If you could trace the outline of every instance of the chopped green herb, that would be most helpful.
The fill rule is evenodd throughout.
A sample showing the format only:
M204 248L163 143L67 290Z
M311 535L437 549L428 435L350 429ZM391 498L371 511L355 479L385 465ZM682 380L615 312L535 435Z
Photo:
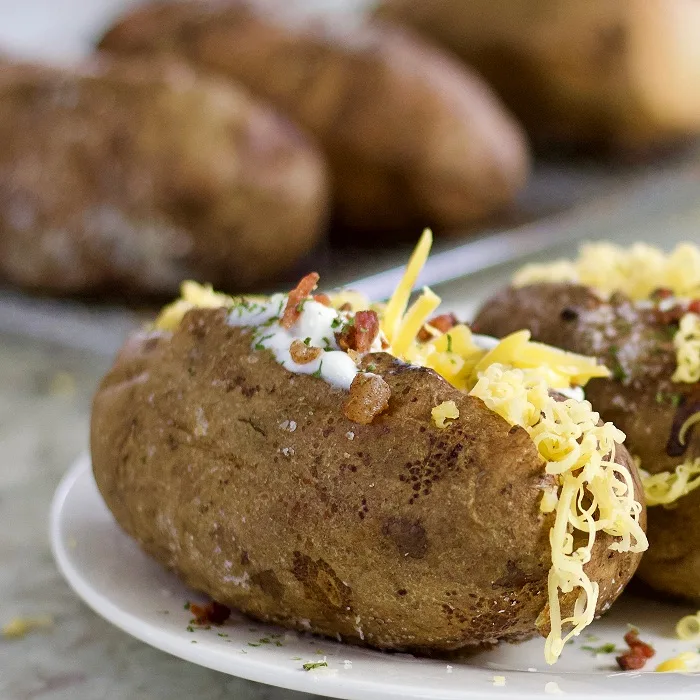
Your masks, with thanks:
M187 629L188 632L194 632L194 627L192 625L188 625L186 629Z
M310 346L311 341L311 337L308 337L303 340L305 341L303 341L306 346Z
M616 645L613 643L606 643L597 647L589 646L582 646L581 649L593 653L594 655L603 654L610 654L616 652Z
M447 336L447 350L448 352L452 352L452 338L451 334L448 333Z
M258 639L259 644L268 644L270 643L270 639L266 637L265 637Z
M331 328L335 329L341 326L343 323L342 319L338 317L335 317L331 322Z
M324 667L328 667L328 663L325 661L319 662L312 662L303 664L303 668L305 671L309 671L320 668Z
M315 372L312 373L312 376L319 378L321 378L322 374L322 367L323 361L321 361L318 368Z
M186 603L185 601L184 608L185 610L189 610L190 608L190 603L188 600Z
M614 379L620 381L625 381L628 375L622 366L618 358L618 354L619 349L615 346L610 346L611 362L611 366L612 374Z
M283 647L284 645L283 643L278 640L275 640L274 644L278 647Z
M324 349L324 350L329 351L333 348L330 341L327 337L323 337Z
M317 649L315 653L318 655L323 655L326 653L323 650L319 649Z
M376 364L372 363L368 365L366 369L367 372L372 372L376 371L377 367Z
M260 647L261 645L260 643L256 643L248 642L248 646L253 647Z
M299 313L302 313L305 305L309 300L308 298L307 298L298 303L296 307L296 311Z
M291 660L297 661L302 660L302 657L298 656L295 656L294 658L293 656Z
M224 637L222 638L228 637L228 634L224 633L218 633L219 638L220 637Z
M273 337L273 334L269 334L264 336L263 336L257 340L255 345L254 348L256 350L262 350L266 348L263 344L264 341Z
M670 401L673 407L677 408L682 402L683 400L683 395L675 393L669 395L670 397Z
M195 640L191 640L192 645L193 644L195 644L198 642Z

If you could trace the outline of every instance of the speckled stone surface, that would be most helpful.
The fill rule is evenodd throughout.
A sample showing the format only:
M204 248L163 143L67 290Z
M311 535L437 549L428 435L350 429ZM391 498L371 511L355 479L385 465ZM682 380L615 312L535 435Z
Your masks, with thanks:
M50 554L48 531L48 512L53 492L65 470L87 446L90 399L100 377L109 364L108 358L0 334L0 601L0 626L16 617L51 615L55 623L46 631L35 631L18 640L0 636L0 699L5 700L141 700L162 700L235 698L239 700L302 700L309 696L244 681L185 662L149 647L108 624L81 603L60 576Z

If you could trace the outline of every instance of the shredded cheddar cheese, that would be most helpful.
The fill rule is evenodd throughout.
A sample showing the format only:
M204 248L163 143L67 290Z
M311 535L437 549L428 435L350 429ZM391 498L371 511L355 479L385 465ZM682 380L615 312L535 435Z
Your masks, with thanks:
M700 639L700 611L693 615L687 615L680 619L676 625L675 631L678 638L684 641L695 641Z
M700 248L690 243L681 244L668 254L655 247L642 243L637 243L628 248L602 242L582 246L576 261L560 260L546 264L534 264L526 266L514 276L513 285L520 286L540 282L572 282L592 287L605 296L617 291L622 292L634 300L648 299L655 290L661 288L669 289L676 297L689 298L700 298Z
M453 401L445 401L440 404L431 410L431 415L436 427L442 429L448 426L448 420L454 420L458 418L460 414L455 402Z
M536 369L514 369L493 363L483 371L470 394L482 399L487 406L513 425L520 425L528 431L545 463L545 471L558 479L558 496L548 492L546 510L555 512L555 522L550 534L552 565L549 573L548 594L551 629L545 644L545 657L548 663L554 663L570 638L577 635L593 620L599 593L598 584L591 581L583 568L590 559L597 532L603 531L619 539L609 546L611 550L623 552L642 552L648 547L647 540L639 521L642 506L635 498L632 478L628 471L614 462L615 446L624 442L625 435L610 423L598 426L599 414L593 411L589 402L570 399L560 402L550 396L547 379ZM581 590L570 617L562 618L559 596L575 589ZM574 535L576 531L587 535L586 544L574 550Z
M646 499L648 506L662 505L667 506L673 504L680 498L686 495L700 486L700 457L678 465L673 472L663 472L652 475L642 469L639 470L643 485Z
M700 315L688 312L681 318L678 332L674 336L673 342L676 353L677 367L672 377L673 382L694 383L700 381Z
M402 343L402 338L397 336L400 330L401 322L406 310L408 302L418 277L428 257L432 244L432 232L427 228L423 233L410 259L403 277L386 306L382 319L382 328L391 346L396 342Z

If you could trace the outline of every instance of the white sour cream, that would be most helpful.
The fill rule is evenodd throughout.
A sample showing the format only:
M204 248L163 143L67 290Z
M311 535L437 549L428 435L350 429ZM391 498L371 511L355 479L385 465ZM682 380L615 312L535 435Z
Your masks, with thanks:
M279 363L291 372L318 376L334 386L347 390L359 370L349 355L340 349L334 336L348 320L348 315L310 299L304 301L299 318L289 330L279 325L277 321L284 311L287 301L287 295L276 294L267 301L233 309L228 318L228 323L233 326L257 326L252 345L257 349L265 348L271 351ZM300 340L312 347L319 347L325 350L316 360L303 364L294 363L290 353L290 346L294 340ZM378 335L369 351L376 352L381 351L381 341Z

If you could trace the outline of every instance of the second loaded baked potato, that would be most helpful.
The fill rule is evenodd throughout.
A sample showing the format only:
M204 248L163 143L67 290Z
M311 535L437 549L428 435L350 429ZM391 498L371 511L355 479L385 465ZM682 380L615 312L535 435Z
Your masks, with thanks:
M626 433L629 451L641 461L649 506L649 535L650 547L640 567L640 577L656 589L678 596L700 599L700 490L695 490L700 484L700 393L700 249L691 245L680 246L670 255L640 244L627 250L604 244L585 246L577 260L525 267L515 278L513 285L486 302L475 318L473 329L500 337L520 328L528 328L536 340L601 359L611 369L612 377L592 379L585 392L604 420L612 421Z

